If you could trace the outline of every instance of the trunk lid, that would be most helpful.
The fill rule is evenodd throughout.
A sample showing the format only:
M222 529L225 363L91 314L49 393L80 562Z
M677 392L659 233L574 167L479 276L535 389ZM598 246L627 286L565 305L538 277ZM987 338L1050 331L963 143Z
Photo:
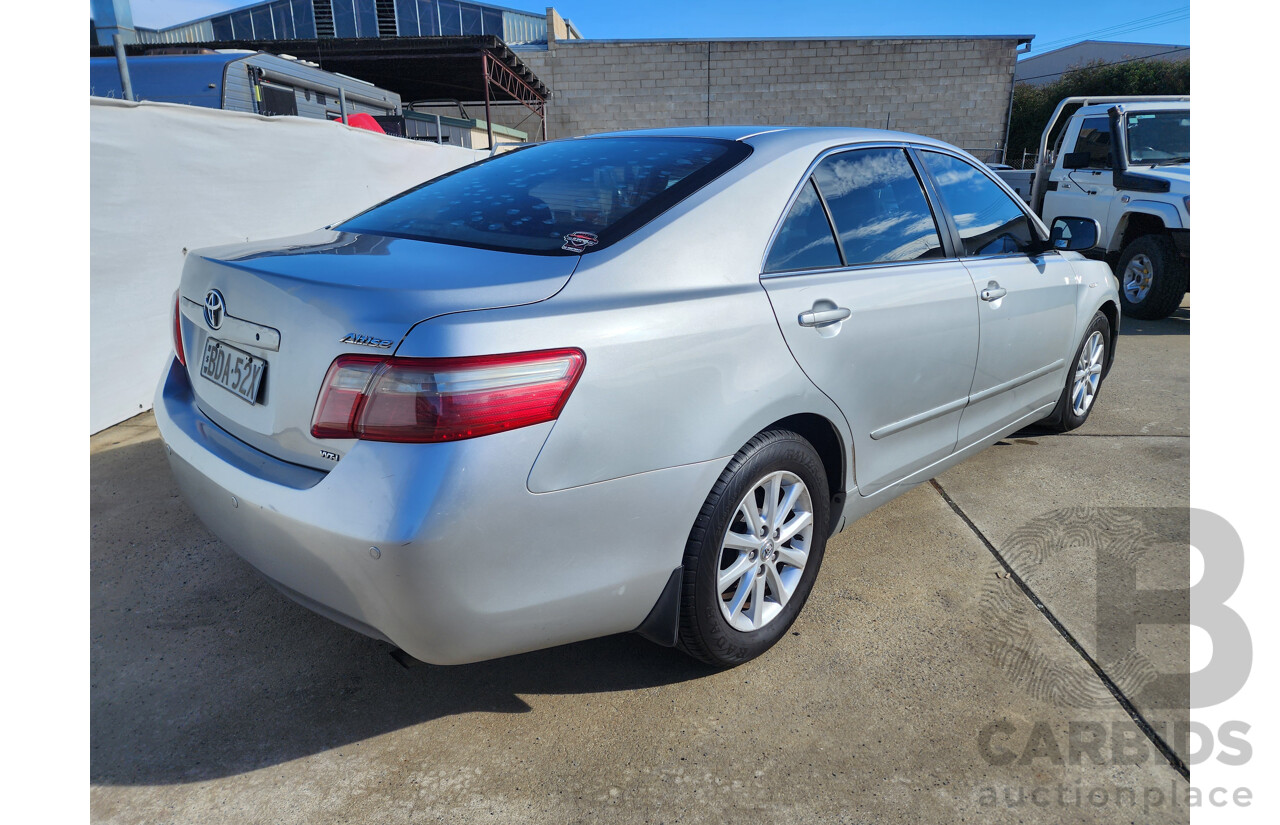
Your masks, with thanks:
M198 404L206 415L237 438L277 458L319 469L330 469L351 442L314 439L310 433L311 417L327 370L334 358L343 353L392 354L410 328L421 321L447 313L514 306L546 300L562 288L576 267L579 257L527 255L373 235L323 230L294 238L197 250L188 255L180 287L187 366ZM222 351L236 358L238 351L265 362L254 405L200 372L209 339L222 342ZM206 299L216 289L221 310L206 314Z

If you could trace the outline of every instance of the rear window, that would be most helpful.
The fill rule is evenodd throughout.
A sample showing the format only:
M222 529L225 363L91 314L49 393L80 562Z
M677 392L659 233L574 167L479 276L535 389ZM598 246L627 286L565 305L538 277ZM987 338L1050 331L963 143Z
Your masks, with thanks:
M746 144L714 139L653 137L582 139L540 144L486 160L432 180L391 199L334 228L343 231L392 236L534 254L570 255L593 251L621 239L735 165L751 152Z

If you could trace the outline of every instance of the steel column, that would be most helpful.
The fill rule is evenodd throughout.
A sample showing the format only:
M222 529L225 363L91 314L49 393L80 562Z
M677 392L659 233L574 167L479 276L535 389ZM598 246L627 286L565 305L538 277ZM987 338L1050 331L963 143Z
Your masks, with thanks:
M484 77L485 105L486 124L488 140L487 150L492 152L494 145L493 130L490 101L491 97L490 90L490 56L486 51L482 56L482 62Z
M125 100L132 101L136 100L132 88L131 82L123 40L119 34L113 34L112 37L123 96Z

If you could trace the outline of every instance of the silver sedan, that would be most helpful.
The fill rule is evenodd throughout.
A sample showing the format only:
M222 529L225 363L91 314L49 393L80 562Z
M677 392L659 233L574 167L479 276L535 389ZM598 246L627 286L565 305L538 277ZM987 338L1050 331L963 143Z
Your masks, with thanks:
M1117 285L1106 264L1082 256L1096 241L1097 223L1067 217L1048 230L982 163L949 145L918 136L867 129L719 128L619 133L533 145L433 179L340 224L300 237L190 252L175 299L174 356L157 389L155 413L182 494L208 527L287 595L325 616L431 663L465 663L631 630L721 667L757 657L786 634L814 584L828 537L859 516L1030 423L1065 431L1085 422L1112 360L1119 320Z

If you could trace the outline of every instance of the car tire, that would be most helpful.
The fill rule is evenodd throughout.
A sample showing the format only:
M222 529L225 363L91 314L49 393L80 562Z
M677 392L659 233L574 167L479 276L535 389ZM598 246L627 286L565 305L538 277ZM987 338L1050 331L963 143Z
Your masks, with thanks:
M1064 389L1052 414L1040 423L1042 427L1057 432L1066 432L1077 428L1085 423L1096 402L1103 381L1108 371L1113 331L1109 319L1101 312L1097 312L1085 332L1072 360L1069 364Z
M1179 255L1172 239L1166 235L1146 235L1131 241L1123 250L1115 268L1115 273L1119 283L1123 316L1146 320L1158 320L1168 317L1180 304L1187 291L1188 279L1187 262Z
M690 533L684 557L678 646L692 657L717 667L732 667L761 655L785 635L808 597L822 561L829 525L830 500L824 464L810 443L796 433L772 429L754 437L726 466L705 502ZM777 496L773 510L769 509L769 496Z

